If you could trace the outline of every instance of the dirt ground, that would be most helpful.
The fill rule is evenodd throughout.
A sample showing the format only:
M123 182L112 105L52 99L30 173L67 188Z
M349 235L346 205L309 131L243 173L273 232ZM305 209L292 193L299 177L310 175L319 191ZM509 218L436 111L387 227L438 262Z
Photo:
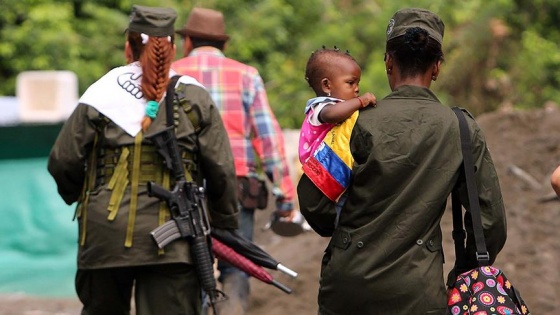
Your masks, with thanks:
M482 115L476 118L484 131L499 175L508 218L508 240L495 265L501 268L521 293L533 315L560 314L560 200L554 196L549 181L550 172L560 163L560 111L558 107L551 106L544 109L527 112L501 111ZM248 315L282 315L286 314L313 315L317 313L317 295L320 263L323 251L328 241L311 231L292 238L283 238L268 230L262 230L270 214L270 209L258 213L257 221L256 242L280 262L300 274L294 279L277 271L269 271L275 279L293 290L293 294L287 294L271 285L252 279L252 293ZM52 315L79 314L80 307L77 299L55 299L37 298L20 295L0 296L0 315ZM451 225L451 212L444 216L446 270L454 261L452 241L450 237ZM286 132L287 148L291 157L295 157L293 141L297 141L296 131Z

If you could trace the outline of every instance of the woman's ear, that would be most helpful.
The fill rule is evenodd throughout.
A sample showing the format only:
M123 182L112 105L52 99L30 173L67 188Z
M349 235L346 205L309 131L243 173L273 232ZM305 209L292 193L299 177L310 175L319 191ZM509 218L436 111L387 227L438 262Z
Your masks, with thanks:
M387 75L389 75L392 73L393 67L393 59L391 55L387 53L386 52L384 58L386 70Z
M325 78L321 79L321 87L324 93L328 95L330 95L331 90L330 87L330 82L328 78Z
M432 70L432 80L434 81L438 78L442 62L443 61L439 60L433 65Z

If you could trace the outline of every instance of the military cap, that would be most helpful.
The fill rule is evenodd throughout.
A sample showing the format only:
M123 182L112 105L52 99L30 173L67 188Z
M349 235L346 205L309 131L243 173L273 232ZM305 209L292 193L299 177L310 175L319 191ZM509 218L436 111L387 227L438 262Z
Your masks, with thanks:
M159 7L151 7L136 5L134 5L131 12L128 30L156 37L162 37L174 35L174 25L177 15L174 9Z
M430 37L442 44L444 32L444 23L437 15L432 12L425 9L415 8L405 8L407 9L402 9L396 12L390 20L387 29L387 41L394 38L405 34L407 29L417 27L421 28L427 31Z

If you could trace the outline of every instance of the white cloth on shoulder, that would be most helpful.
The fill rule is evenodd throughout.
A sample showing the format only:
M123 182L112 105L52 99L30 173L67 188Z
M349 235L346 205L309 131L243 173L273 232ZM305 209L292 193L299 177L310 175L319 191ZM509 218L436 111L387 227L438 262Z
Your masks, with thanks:
M147 102L141 90L141 84L142 70L139 63L135 62L124 66L118 67L113 69L89 87L79 100L79 103L91 106L110 119L127 133L133 137L135 137L141 129L141 122L145 114L145 110ZM190 84L199 86L205 88L197 80L189 76L184 75L178 80L177 84ZM170 70L170 77L176 75L176 71ZM160 105L165 102L165 95L160 101Z

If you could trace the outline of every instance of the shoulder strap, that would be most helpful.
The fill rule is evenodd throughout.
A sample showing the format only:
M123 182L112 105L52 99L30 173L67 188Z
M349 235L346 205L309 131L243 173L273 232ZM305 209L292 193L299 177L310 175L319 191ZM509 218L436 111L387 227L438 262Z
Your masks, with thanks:
M184 93L176 90L176 86L178 81L181 77L181 75L174 75L170 80L168 84L166 95L166 123L168 127L174 126L174 100L177 100L177 104L181 104ZM189 110L185 109L187 115L197 135L200 129L200 120L198 115L194 112L189 103L188 109ZM195 170L199 170L199 160L194 153L189 154L189 158L193 163ZM193 179L192 169L188 169L185 174L189 180ZM198 144L198 135L196 138L197 146ZM185 154L184 150L182 154ZM201 174L198 172L199 176Z
M173 101L175 97L175 87L177 83L181 76L179 75L174 75L169 81L167 88L166 97L165 96L166 102L166 123L168 127L173 126Z
M476 248L476 256L479 266L485 266L489 264L489 254L487 250L482 226L481 213L478 197L478 192L474 175L474 166L471 141L470 136L469 127L462 111L462 110L457 107L453 107L452 109L458 118L460 131L461 143L461 148L463 156L463 164L467 187L468 196L475 240ZM454 230L455 230L455 221L460 222L461 230L463 225L462 218L462 214L459 202L455 201L453 204ZM452 198L457 199L457 195L452 195Z

